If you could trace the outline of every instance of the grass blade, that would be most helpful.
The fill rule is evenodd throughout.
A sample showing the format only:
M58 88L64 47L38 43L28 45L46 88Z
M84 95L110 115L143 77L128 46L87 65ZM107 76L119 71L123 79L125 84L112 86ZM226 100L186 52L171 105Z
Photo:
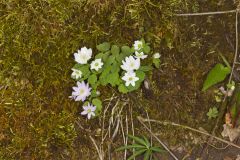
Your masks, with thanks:
M144 136L143 137L149 149L150 146L151 148L151 145L148 139Z
M146 152L147 149L142 149L138 151L137 151L131 156L126 160L132 160L136 157L139 156L145 152Z
M163 153L167 152L163 149L159 147L152 147L149 149L155 152Z
M147 150L145 154L144 155L144 160L149 160L152 153L152 151L151 150Z
M134 140L140 144L145 145L143 146L147 146L147 143L142 139L138 137L130 135L128 135L128 137Z
M134 145L129 145L120 147L115 150L116 151L121 151L127 149L132 149L133 148L140 149L147 148L145 146L137 144L132 144Z

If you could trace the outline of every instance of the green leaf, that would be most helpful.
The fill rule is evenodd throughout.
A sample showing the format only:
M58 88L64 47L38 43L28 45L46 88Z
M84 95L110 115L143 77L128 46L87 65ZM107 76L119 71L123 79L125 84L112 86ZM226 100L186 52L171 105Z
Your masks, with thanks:
M148 147L152 146L151 145L148 139L144 136L143 137Z
M206 80L204 82L202 91L204 91L208 89L210 87L220 82L222 82L231 71L231 68L227 67L226 67L222 64L216 64L208 74Z
M142 139L141 138L136 136L128 135L128 137L134 140L140 144L141 144L147 147L147 143Z
M104 52L106 53L100 53L95 56L95 59L102 59L102 60L104 63L107 59L110 53L108 52Z
M104 66L106 69L108 67L115 62L115 57L112 55L108 57Z
M119 79L119 75L118 72L112 72L114 73L110 73L106 78L106 81L114 87L120 83Z
M138 81L142 82L143 80L144 82L145 77L145 73L143 71L137 70L136 72L136 76L140 79Z
M152 151L161 153L166 152L166 151L159 147L151 147L150 150L152 150Z
M122 59L123 61L126 56L125 54L121 53L120 53L118 57L116 57L117 62L122 63Z
M95 97L92 101L92 103L95 107L96 105L96 113L97 115L100 114L100 113L102 109L102 101L100 99L96 98Z
M96 46L97 49L102 52L106 52L106 51L110 50L110 43L106 42L103 43Z
M114 151L121 151L127 149L138 148L142 148L142 149L147 147L137 144L131 144L133 145L129 145L120 147Z
M128 92L128 90L124 84L120 84L118 88L119 92L124 93L124 94Z
M117 45L113 45L111 49L111 52L115 57L119 55L120 49Z
M216 107L212 107L214 108L210 108L207 114L207 115L209 119L214 118L216 118L218 115L218 111Z
M153 69L152 66L140 66L139 70L145 72L151 71Z
M110 75L111 67L110 67L105 68L104 66L104 69L99 78L101 85L105 86L106 84L107 86L108 81L106 81L106 79L108 75L109 73Z
M131 160L138 156L139 156L145 152L146 152L147 149L142 149L137 151L133 154L133 155L128 158L128 160Z
M144 155L144 159L142 160L149 160L152 153L152 151L151 150L147 150Z
M145 38L141 38L140 42L141 40L144 45L146 43L144 39Z
M160 66L161 60L158 58L153 58L153 63L156 68L160 68Z
M96 86L93 88L96 88L97 78L96 74L91 74L93 75L90 75L88 79L88 83L92 86Z
M114 61L112 65L111 70L112 73L117 72L117 74L120 70L120 64L115 61Z
M143 52L147 54L150 53L151 50L149 46L145 44L143 46Z
M130 55L132 52L131 48L128 46L122 46L121 49L122 53L126 56Z

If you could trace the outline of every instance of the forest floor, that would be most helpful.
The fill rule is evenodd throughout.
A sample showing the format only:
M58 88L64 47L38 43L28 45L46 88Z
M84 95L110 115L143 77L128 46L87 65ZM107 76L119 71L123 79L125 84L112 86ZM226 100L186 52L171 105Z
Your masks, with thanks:
M204 130L210 133L215 126L217 119L208 119L207 113L210 108L215 106L219 109L222 104L216 103L214 90L220 87L223 83L213 87L203 93L201 90L205 79L210 69L217 63L222 62L220 52L232 65L235 49L235 13L205 16L194 16L180 17L174 14L179 13L185 13L232 10L237 8L237 4L230 0L209 1L187 0L183 2L179 0L133 0L129 1L115 0L89 0L85 1L71 0L67 2L63 0L7 1L1 0L0 5L0 139L0 159L6 160L15 159L63 159L96 160L99 156L91 138L96 142L97 146L102 147L104 156L108 160L109 152L114 160L124 159L124 152L114 152L115 149L123 145L123 133L135 134L140 136L144 135L150 138L151 136L138 120L137 116L163 121L173 122L200 130ZM117 44L131 44L142 37L152 46L153 50L161 54L161 65L159 69L154 69L147 79L150 88L146 89L143 85L138 91L124 95L120 94L112 87L102 88L100 92L105 106L110 105L105 117L101 116L90 121L80 115L80 104L69 99L74 82L71 78L71 69L74 63L73 53L83 46L92 47L105 41ZM203 135L180 127L151 123L151 130L156 135L174 152L179 159L235 160L240 150L214 140L206 148L207 137ZM121 114L123 132L119 130L114 141L107 137L101 144L101 133L108 130L108 121L111 116L111 112L116 103L118 109L123 107ZM215 132L216 136L221 137L222 126L224 122L223 116ZM172 159L167 153L163 155L156 155L161 159ZM157 141L153 137L153 143L159 145ZM101 128L104 120L106 128ZM233 142L240 145L239 139Z

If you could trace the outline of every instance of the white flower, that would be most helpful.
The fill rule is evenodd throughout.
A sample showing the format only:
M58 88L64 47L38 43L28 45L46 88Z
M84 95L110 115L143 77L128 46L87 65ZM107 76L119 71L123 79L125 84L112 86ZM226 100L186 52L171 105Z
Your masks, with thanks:
M87 61L91 58L92 54L92 50L91 48L87 49L88 48L84 47L83 48L82 47L80 51L79 49L77 53L74 53L75 61L78 63L83 64L87 64Z
M126 72L122 78L122 80L124 80L126 82L125 85L128 86L131 84L134 88L135 85L135 82L139 80L139 79L140 78L136 77L136 73L134 72Z
M92 61L90 65L91 65L91 70L95 69L97 71L102 68L103 64L101 59L97 59L93 61Z
M161 55L159 53L155 53L153 56L153 58L157 59L160 58Z
M75 101L80 101L84 102L86 99L91 93L91 89L87 83L86 85L84 81L82 82L77 82L77 87L73 87L73 90L71 98L75 99Z
M81 112L81 115L87 115L88 120L89 118L90 120L91 116L95 116L96 106L94 106L89 103L88 104L87 106L83 106L84 111Z
M144 55L144 54L145 53L136 51L135 54L136 55L135 58L138 58L143 59L147 58L148 55Z
M135 41L134 44L134 49L137 51L141 50L143 47L143 42L141 41Z
M133 71L139 69L140 65L140 59L138 58L136 59L132 56L128 56L130 57L126 57L124 62L123 60L122 63L121 68L126 71L128 71L126 72Z
M72 68L72 72L73 71L71 75L74 79L78 79L82 77L82 73L81 70L76 69Z

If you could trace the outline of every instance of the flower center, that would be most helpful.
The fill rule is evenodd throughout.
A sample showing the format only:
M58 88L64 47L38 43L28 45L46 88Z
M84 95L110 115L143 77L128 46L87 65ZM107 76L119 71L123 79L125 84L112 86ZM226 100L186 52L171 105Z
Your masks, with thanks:
M91 113L91 109L89 109L88 108L87 113Z
M86 59L87 58L86 55L82 55L82 59Z
M99 64L97 63L95 63L96 68Z
M134 79L131 77L129 77L129 81L132 81Z
M133 67L134 67L134 63L131 63L130 66Z
M85 91L84 90L84 89L80 89L80 91L79 92L81 96Z

